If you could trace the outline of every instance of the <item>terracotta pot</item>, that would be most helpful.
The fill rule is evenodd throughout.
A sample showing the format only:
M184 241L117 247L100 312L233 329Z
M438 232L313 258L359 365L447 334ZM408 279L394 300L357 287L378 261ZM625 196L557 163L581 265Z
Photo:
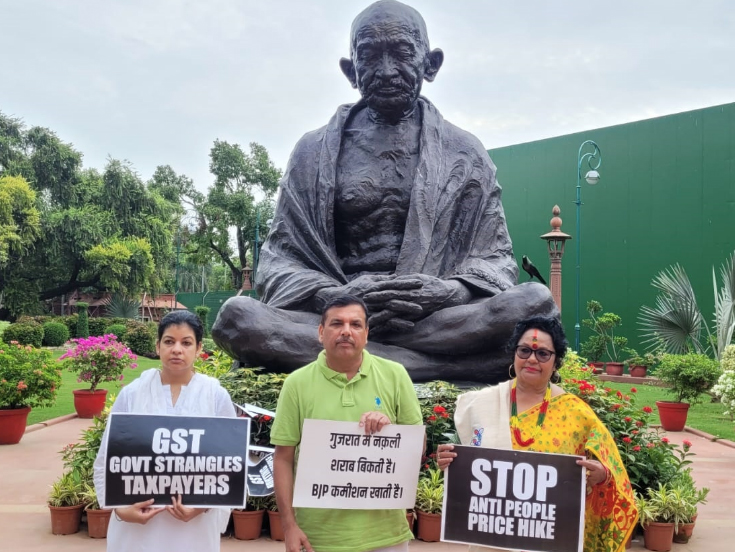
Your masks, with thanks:
M85 390L73 390L75 410L79 418L92 418L100 414L104 409L107 392L105 389L98 389L93 392L87 389Z
M680 524L674 533L673 542L678 543L688 543L692 535L695 524L693 520L692 523Z
M270 535L272 540L277 541L284 541L285 539L280 516L280 512L268 510L270 530Z
M86 509L88 536L91 538L106 538L110 519L112 513L112 509Z
M651 522L644 527L644 545L646 549L659 552L668 552L672 547L674 531L674 523L663 523Z
M23 407L14 409L0 409L0 445L17 444L21 439L25 431L28 415L31 411L31 407Z
M624 369L624 364L619 362L606 362L606 374L613 376L619 376L623 375Z
M417 538L426 542L439 542L441 537L441 514L432 514L417 510L418 521Z
M413 511L407 511L406 513L406 517L409 528L409 529L413 534L414 530L415 515Z
M683 431L686 424L688 410L690 406L688 403L684 403L664 401L656 401L656 405L658 409L661 424L664 430L669 431Z
M647 366L638 365L634 365L629 367L629 375L632 377L643 378L647 376Z
M587 363L593 368L593 373L595 374L599 374L603 372L604 364L603 362L591 362Z
M265 510L246 511L238 510L233 510L232 512L235 538L239 540L253 540L258 539L261 535Z
M51 521L51 530L53 535L64 535L73 534L78 532L81 521L82 512L84 505L69 506L63 507L49 506Z

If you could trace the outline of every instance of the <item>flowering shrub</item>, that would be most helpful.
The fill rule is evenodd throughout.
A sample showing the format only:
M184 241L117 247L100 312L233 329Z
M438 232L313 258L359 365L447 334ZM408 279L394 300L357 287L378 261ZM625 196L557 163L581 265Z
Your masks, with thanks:
M104 382L121 381L123 377L123 370L127 368L133 369L137 367L136 361L137 357L131 350L122 343L118 342L116 335L108 334L100 337L94 336L86 338L73 339L75 346L59 358L60 361L66 361L68 368L79 374L77 382L90 382L90 390L94 392L100 383Z
M724 352L721 361L722 374L719 378L717 384L712 388L712 392L720 398L722 404L725 408L725 414L730 416L730 420L735 420L735 345L729 345Z
M61 373L52 362L50 351L37 349L14 342L7 344L0 341L0 409L14 409L28 406L33 407L51 406L55 401L57 390L61 382Z
M457 442L454 415L457 397L463 392L453 385L443 381L435 381L424 384L417 385L416 388L423 419L426 427L426 448L423 460L424 471L428 469L433 462L438 445L444 443Z
M592 374L586 379L572 378L565 380L562 384L566 391L576 395L589 404L597 416L607 427L616 443L634 489L642 493L648 488L657 488L659 484L667 484L675 478L682 468L690 463L686 458L692 445L687 440L683 450L661 435L657 429L649 427L650 420L653 410L650 406L639 407L636 403L636 388L631 386L629 394L607 387Z

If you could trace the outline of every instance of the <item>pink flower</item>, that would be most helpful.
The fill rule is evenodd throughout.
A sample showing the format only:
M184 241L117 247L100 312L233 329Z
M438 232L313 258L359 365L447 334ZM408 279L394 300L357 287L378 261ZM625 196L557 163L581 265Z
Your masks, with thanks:
M643 408L643 412L644 412L648 414L652 413L653 410L652 409L650 406L646 406L644 407Z
M669 443L669 439L665 437L664 437L660 440L664 443L667 444Z
M633 447L633 451L635 452L639 452L641 449L642 448L638 445L637 445Z
M632 439L630 437L626 436L627 437L623 437L622 440L624 443L628 444L632 442Z
M17 389L22 391L23 390L27 389L28 387L23 381L19 381L17 385Z
M650 449L650 448L654 448L655 446L655 444L650 442L646 444L646 447Z
M692 446L692 442L688 440L684 440L682 444L683 444L684 450L686 453Z

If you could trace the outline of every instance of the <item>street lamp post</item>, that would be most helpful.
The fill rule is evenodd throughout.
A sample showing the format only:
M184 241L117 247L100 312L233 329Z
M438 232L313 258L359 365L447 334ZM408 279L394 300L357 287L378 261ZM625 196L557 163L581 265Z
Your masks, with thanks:
M593 185L599 181L600 175L597 170L600 166L602 158L600 150L597 144L591 140L586 140L580 146L578 153L578 164L576 192L576 257L576 312L575 335L575 351L580 352L580 301L581 279L581 198L582 165L585 161L589 168L584 177L588 184Z

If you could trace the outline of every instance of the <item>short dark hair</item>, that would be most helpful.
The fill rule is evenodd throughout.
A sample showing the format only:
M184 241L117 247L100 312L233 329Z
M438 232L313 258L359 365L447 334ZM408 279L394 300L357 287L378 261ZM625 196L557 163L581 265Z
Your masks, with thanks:
M204 331L202 323L199 317L193 313L187 310L177 310L166 314L160 322L158 328L158 341L160 342L166 329L170 326L175 325L188 325L194 333L197 346L202 342Z
M550 335L553 344L555 355L554 360L556 370L560 367L567 352L568 344L563 327L557 317L547 317L535 316L519 321L516 325L507 346L508 352L515 354L515 350L520 340L524 333L531 329L537 329Z
M324 326L326 322L328 309L339 308L354 305L359 305L362 309L365 315L366 328L368 325L368 310L366 305L362 299L356 296L346 294L335 297L327 302L322 311L320 324Z

